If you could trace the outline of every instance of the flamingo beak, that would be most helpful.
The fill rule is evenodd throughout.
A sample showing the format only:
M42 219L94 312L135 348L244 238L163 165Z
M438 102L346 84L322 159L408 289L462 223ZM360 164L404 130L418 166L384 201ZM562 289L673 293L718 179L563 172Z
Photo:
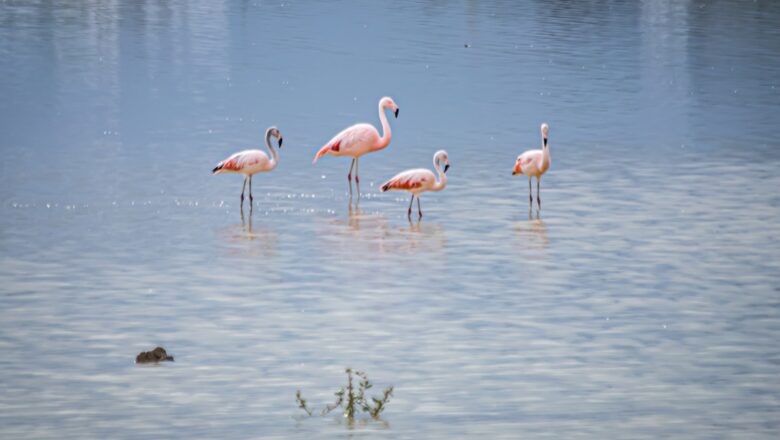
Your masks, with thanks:
M513 176L519 174L520 174L519 165L517 162L516 165L514 167L512 174Z
M280 149L282 148L283 140L282 136L281 138L280 136L278 143Z
M547 146L548 140L546 136L543 138L543 142L545 147Z
M450 167L450 165L449 164L445 164L445 166L443 172L446 173Z
M396 118L398 117L399 113L399 108L396 108L395 112L394 113Z

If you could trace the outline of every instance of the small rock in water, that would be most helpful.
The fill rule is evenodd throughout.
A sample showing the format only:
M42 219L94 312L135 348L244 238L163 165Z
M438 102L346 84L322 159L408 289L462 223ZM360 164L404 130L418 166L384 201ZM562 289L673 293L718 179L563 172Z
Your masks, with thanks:
M465 48L469 48L470 46L470 44L466 43L464 45Z
M160 347L156 347L154 350L147 352L142 352L136 356L136 363L147 363L165 361L174 361L173 356L169 356L164 348Z

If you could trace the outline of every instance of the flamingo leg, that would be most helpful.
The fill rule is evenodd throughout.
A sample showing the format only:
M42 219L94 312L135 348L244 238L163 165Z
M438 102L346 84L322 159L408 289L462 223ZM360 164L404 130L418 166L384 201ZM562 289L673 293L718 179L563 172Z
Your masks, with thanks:
M360 197L359 175L358 166L359 168L359 158L355 158L354 160L355 164L355 176L356 186L358 194L358 197Z
M537 195L538 209L541 209L540 190L540 177L537 177Z
M249 179L249 192L250 206L251 206L253 202L252 187L252 177L250 174Z
M531 179L529 176L529 196L530 204L532 207L533 202L532 187Z
M420 199L418 195L417 197L418 215L419 216L418 219L421 219L423 215L422 214L420 204Z
M352 195L352 171L355 164L355 159L353 158L348 174L349 192L351 198Z
M415 197L413 193L412 195L408 209L408 218L411 219L411 214L412 206Z
M243 183L241 197L240 195L241 205L243 208L244 195L247 181L247 177L245 176Z

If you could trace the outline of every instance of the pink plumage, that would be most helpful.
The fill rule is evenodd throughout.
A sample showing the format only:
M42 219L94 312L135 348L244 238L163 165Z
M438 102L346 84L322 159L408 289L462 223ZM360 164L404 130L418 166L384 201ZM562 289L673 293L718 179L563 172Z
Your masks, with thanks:
M433 172L427 169L413 169L404 171L396 175L381 185L380 190L382 192L393 190L400 190L412 193L407 215L411 218L411 206L416 196L418 203L418 211L419 217L422 217L419 196L422 192L430 191L435 192L443 190L446 186L447 182L446 173L450 166L447 151L441 150L435 153L433 159L434 167L438 173L438 180ZM440 167L444 165L443 169Z
M277 138L279 148L282 148L283 138L281 132L275 127L269 127L266 131L265 137L266 143L269 149L271 156L260 150L246 150L235 153L217 164L212 170L212 174L233 173L244 174L244 181L241 196L241 206L243 207L244 193L246 186L248 180L249 183L249 191L250 203L253 199L252 190L252 176L257 173L262 172L269 172L276 168L278 161L278 154L274 148L270 141L271 137Z
M542 141L543 145L541 150L529 150L519 155L513 169L513 175L526 175L529 179L529 199L532 206L533 201L531 181L532 176L537 178L537 201L539 209L541 208L540 193L540 182L541 176L545 174L549 168L551 163L548 141L548 136L549 128L548 124L544 123L541 126Z
M327 143L319 149L313 160L313 165L324 155L338 156L349 156L353 158L348 177L350 194L352 194L351 176L353 167L355 168L355 179L359 190L359 158L364 154L386 148L390 143L392 136L391 129L384 110L391 109L397 118L399 111L398 107L391 98L385 97L380 100L378 105L379 115L383 130L382 136L373 125L365 123L356 124L345 129L337 134Z

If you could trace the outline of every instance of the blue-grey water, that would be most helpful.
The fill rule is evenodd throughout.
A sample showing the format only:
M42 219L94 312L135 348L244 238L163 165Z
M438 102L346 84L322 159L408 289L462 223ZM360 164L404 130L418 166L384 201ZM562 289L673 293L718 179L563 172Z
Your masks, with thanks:
M779 438L780 429L780 1L410 1L380 2L220 1L7 1L0 2L0 433L2 438L611 438ZM312 166L314 152L344 126L363 121L378 125L377 100L391 95L401 108L388 149L364 157L359 163L364 195L357 207L347 197L348 158L325 157ZM352 427L336 414L306 419L294 403L297 388L316 408L330 402L347 366L368 371L378 390L392 384L396 391L380 422L361 419ZM240 176L209 174L215 163L238 150L263 147L262 132L275 123L285 136L278 169L255 177L252 217L239 211ZM446 191L422 196L424 219L410 224L406 218L407 194L377 192L379 183L405 168L430 167L433 152L447 148L452 166ZM552 167L542 181L542 211L529 213L526 178L510 176L516 155L539 145L541 122L549 122ZM135 366L136 353L163 345L177 360L155 366Z

